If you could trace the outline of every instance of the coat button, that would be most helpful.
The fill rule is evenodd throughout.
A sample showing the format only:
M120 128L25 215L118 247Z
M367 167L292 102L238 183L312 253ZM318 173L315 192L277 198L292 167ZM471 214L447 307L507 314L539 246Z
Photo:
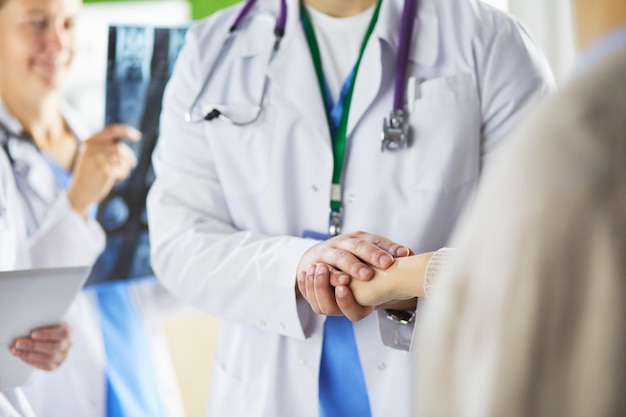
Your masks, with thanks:
M377 368L381 371L382 371L386 369L386 365L385 362L380 362L377 366Z

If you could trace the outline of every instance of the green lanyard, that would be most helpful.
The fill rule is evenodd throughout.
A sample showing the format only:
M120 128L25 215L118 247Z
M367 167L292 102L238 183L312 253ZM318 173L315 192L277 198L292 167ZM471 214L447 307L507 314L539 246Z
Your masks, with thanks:
M333 171L330 204L331 214L329 229L331 235L338 235L341 231L342 197L341 183L347 137L347 128L349 111L357 73L365 48L377 21L382 0L378 0L372 19L365 34L355 66L353 70L349 86L343 104L340 121L333 138ZM301 18L307 41L314 64L321 94L325 104L330 102L327 91L319 49L313 27L305 6L300 2ZM329 110L325 105L329 131L334 132L330 119Z

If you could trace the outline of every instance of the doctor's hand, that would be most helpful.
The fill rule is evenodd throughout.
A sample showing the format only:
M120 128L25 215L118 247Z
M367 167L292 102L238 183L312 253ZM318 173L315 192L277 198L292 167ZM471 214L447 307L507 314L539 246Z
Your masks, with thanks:
M72 345L69 325L65 322L59 325L40 328L33 330L29 337L22 337L15 339L10 347L10 352L26 363L40 369L50 371L59 367L66 358Z
M410 256L397 258L393 265L387 270L376 269L374 277L367 281L352 279L339 275L343 283L338 283L333 274L338 273L325 264L318 264L307 272L306 280L311 280L314 284L313 290L307 289L307 295L314 301L310 302L316 313L323 309L324 296L334 294L334 302L340 313L326 315L344 315L352 321L358 321L364 318L374 310L382 309L415 310L417 303L417 297L424 295L423 282L419 279L422 275L419 266L416 271L407 269L406 265L415 265L415 259L419 256ZM331 286L329 290L315 287L329 281ZM397 263L408 260L403 266L399 267Z
M344 294L345 287L339 290L341 296L337 298L335 292L336 285L348 285L351 279L366 281L372 278L374 271L372 267L384 270L393 264L394 257L400 257L412 254L411 250L384 237L363 232L355 232L350 234L340 235L314 245L304 254L299 263L297 273L297 284L299 292L309 303L314 311L319 314L330 315L344 315L354 321L359 320L371 313L372 309L358 305L351 294Z
M137 162L133 152L130 147L121 141L122 137L137 142L141 137L141 133L131 126L120 124L111 124L81 144L73 172L73 177L67 191L69 201L74 210L85 217L89 206L93 203L99 201L106 197L115 183L128 177Z
M374 307L368 306L362 306L357 303L347 286L351 279L348 275L336 270L324 263L312 264L307 270L298 276L298 287L302 295L309 303L314 312L330 316L345 316L352 321L358 321L369 315L374 309ZM338 279L342 284L335 286L331 285L331 281ZM336 276L332 280L331 276Z

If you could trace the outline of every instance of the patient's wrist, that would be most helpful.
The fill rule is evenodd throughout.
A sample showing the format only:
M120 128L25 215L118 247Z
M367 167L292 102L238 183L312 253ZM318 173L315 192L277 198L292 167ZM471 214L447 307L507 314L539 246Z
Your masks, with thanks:
M394 270L389 271L397 280L397 299L416 297L425 297L424 284L424 280L425 274L429 261L433 254L433 252L421 254L402 258L397 258L393 266Z

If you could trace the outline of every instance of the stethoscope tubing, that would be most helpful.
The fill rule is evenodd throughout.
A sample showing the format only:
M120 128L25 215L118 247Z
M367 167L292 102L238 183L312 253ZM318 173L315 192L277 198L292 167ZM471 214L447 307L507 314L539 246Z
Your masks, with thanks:
M236 36L237 30L256 2L256 0L247 0L243 8L238 14L230 27L227 35L221 47L217 57L214 61L191 105L184 116L186 122L193 122L193 110L195 109L202 94L205 90L213 76L219 63L224 59L232 44ZM216 118L226 123L237 126L245 126L255 122L260 116L264 100L268 85L268 81L266 76L264 83L261 97L257 111L252 119L242 122L238 122L224 114L217 109L212 110L199 121L204 120L210 121ZM274 32L275 40L269 61L270 63L278 49L285 32L287 13L287 7L286 0L280 0L280 11L275 25Z
M192 122L193 118L192 114L202 94L208 85L213 76L213 73L217 70L217 65L225 56L229 50L236 36L236 32L230 30L223 42L218 55L215 60L203 82L201 88L196 95L189 109L185 114L185 122ZM254 2L256 0L250 0Z
M406 75L408 62L409 50L412 39L412 31L414 26L414 22L418 6L418 0L406 0L404 4L402 13L398 52L396 63L396 73L394 85L394 110L404 109Z
M418 6L418 0L404 0L401 18L398 49L395 72L393 107L388 119L384 117L383 122L381 152L386 149L391 150L403 148L410 143L411 129L408 123L406 105L407 71L413 32ZM260 99L254 115L248 120L236 120L216 107L211 110L201 118L194 120L193 113L197 106L201 96L208 86L213 77L220 62L224 60L232 45L239 27L250 13L257 0L247 0L229 28L228 32L217 56L204 79L201 88L195 96L191 105L184 116L185 122L193 122L210 121L218 119L225 123L236 126L247 126L257 121L261 115L268 86L268 75L265 76ZM287 12L286 0L280 0L280 10L274 30L275 40L274 46L268 61L268 67L278 50L285 31Z

